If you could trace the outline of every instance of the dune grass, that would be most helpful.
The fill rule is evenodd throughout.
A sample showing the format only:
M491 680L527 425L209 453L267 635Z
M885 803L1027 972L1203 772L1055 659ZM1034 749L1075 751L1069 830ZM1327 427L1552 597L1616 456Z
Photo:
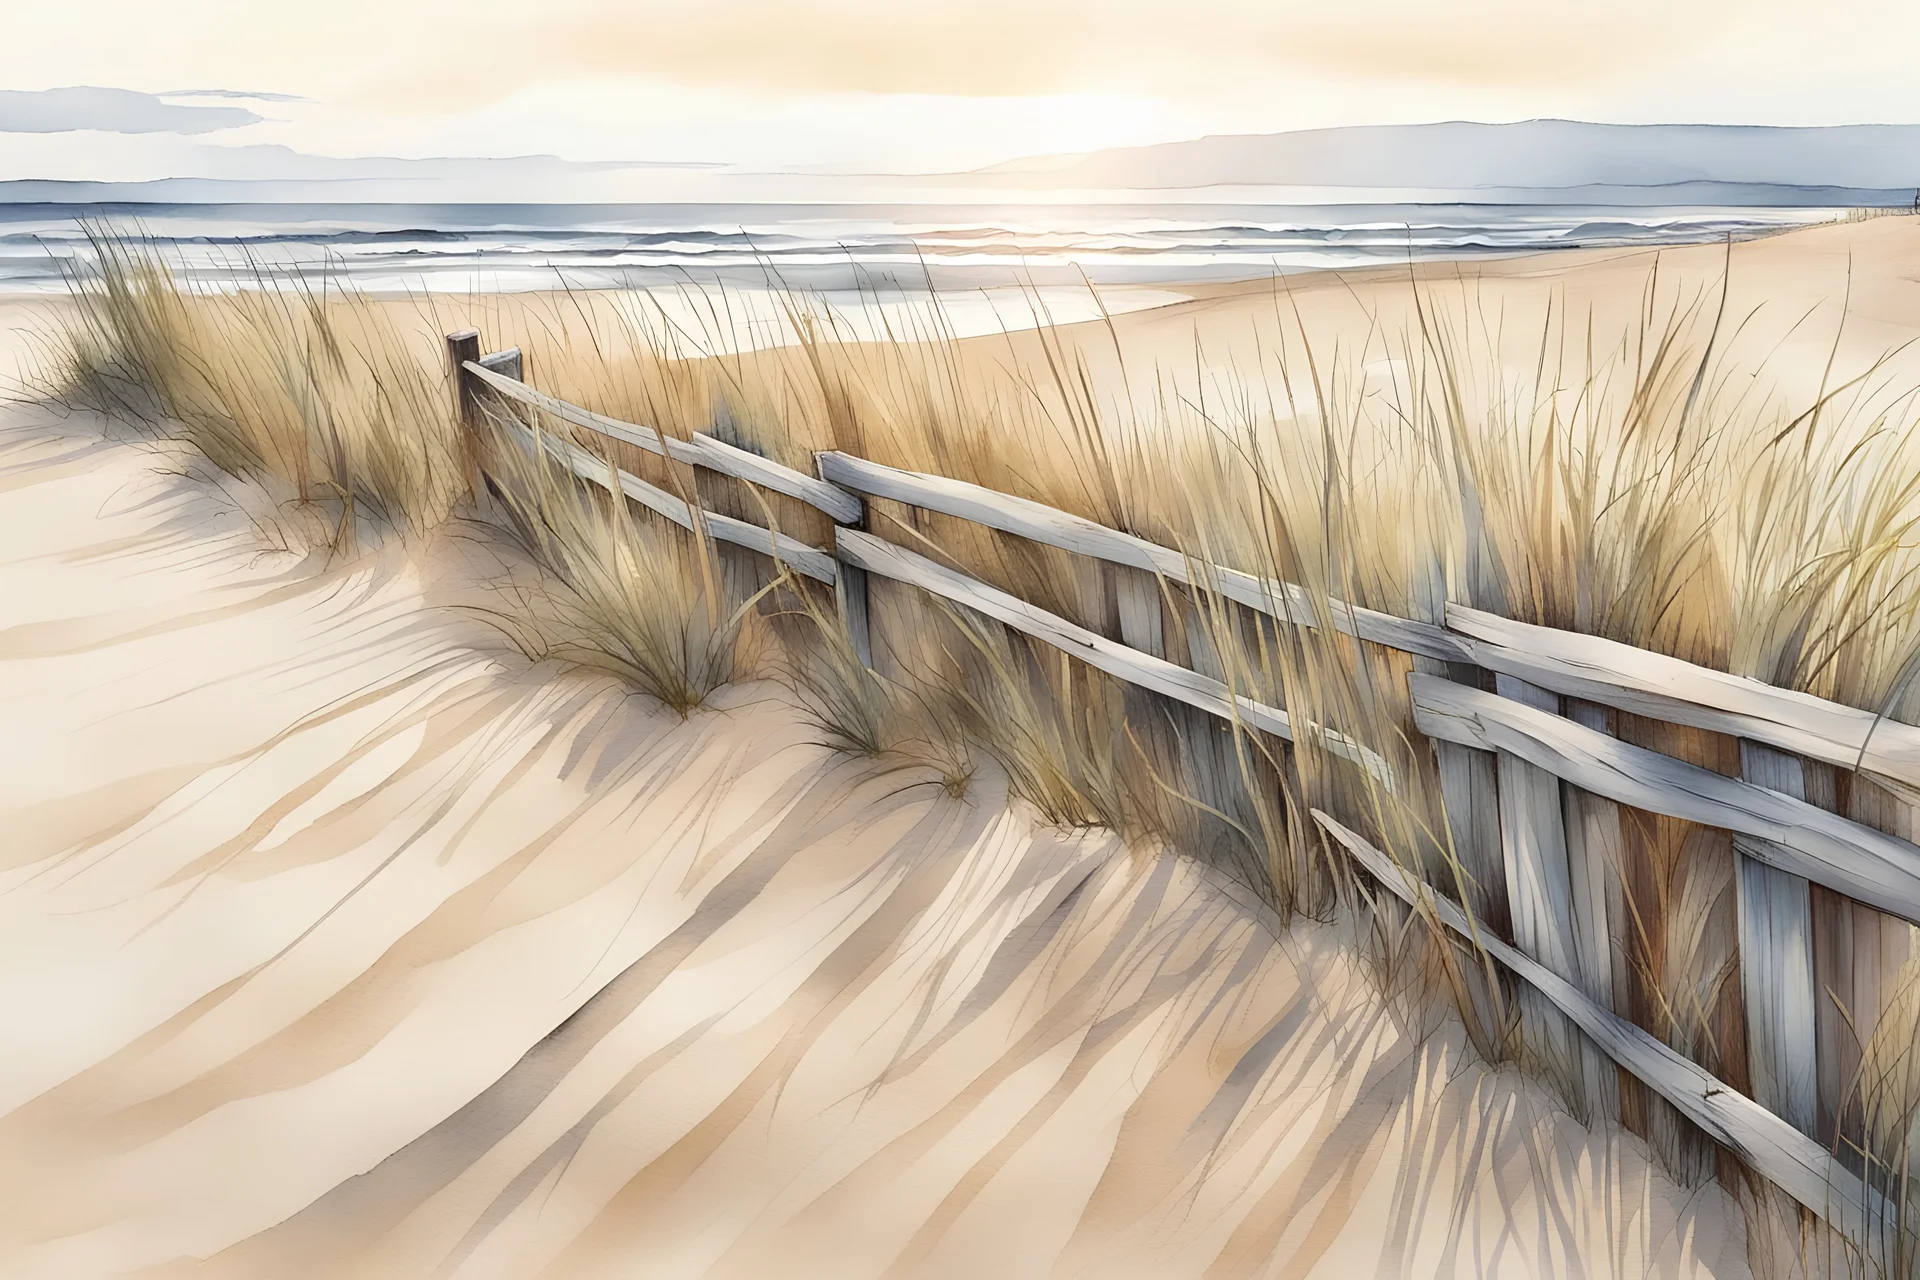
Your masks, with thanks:
M1358 920L1383 985L1416 1022L1451 1004L1483 1054L1541 1064L1499 974L1437 924L1373 898L1327 851L1305 813L1326 808L1501 928L1498 855L1456 843L1432 753L1413 735L1403 656L1351 641L1328 624L1336 599L1436 621L1448 600L1624 641L1920 723L1920 462L1914 391L1895 379L1896 361L1829 371L1810 403L1775 396L1739 341L1758 317L1726 314L1724 285L1681 284L1650 272L1637 322L1616 333L1552 307L1522 323L1489 313L1468 282L1418 281L1415 322L1344 348L1316 336L1279 280L1253 366L1228 379L1195 371L1129 368L1118 326L1036 327L1001 341L958 341L934 300L881 317L881 339L862 341L822 302L780 293L780 345L748 349L751 324L724 291L557 298L538 310L470 299L490 346L521 345L536 386L597 411L683 436L700 429L800 468L829 447L1035 499L1183 550L1201 570L1191 591L946 518L873 501L872 529L1116 639L1119 595L1157 602L1156 649L1383 758L1372 772L1312 733L1286 745L1131 688L968 613L887 584L874 584L875 670L855 658L829 592L578 485L546 459L492 439L490 456L507 522L556 583L545 602L502 602L501 623L526 650L608 669L684 716L730 679L777 672L793 681L830 746L908 763L956 797L989 759L1047 822L1107 827L1211 863L1262 892L1277 910ZM95 273L74 281L79 315L48 374L59 393L187 438L223 468L267 475L334 512L343 549L360 523L430 531L472 499L468 447L436 349L447 307L414 322L347 289L270 280L238 293L194 292L102 230ZM1618 1008L1735 1085L1745 1081L1730 847L1722 834L1629 814L1617 875L1628 918L1619 941L1631 976ZM1905 994L1865 1026L1858 1145L1906 1207L1920 1077L1902 1068L1918 1032ZM824 543L825 519L796 503L596 439L576 442L704 506ZM1310 628L1254 614L1206 587L1210 564L1303 584L1323 616ZM1671 1168L1689 1180L1733 1172L1672 1110L1644 1097L1622 1107ZM1621 719L1620 734L1686 756L1697 740ZM1861 1263L1908 1275L1914 1262L1897 1251Z

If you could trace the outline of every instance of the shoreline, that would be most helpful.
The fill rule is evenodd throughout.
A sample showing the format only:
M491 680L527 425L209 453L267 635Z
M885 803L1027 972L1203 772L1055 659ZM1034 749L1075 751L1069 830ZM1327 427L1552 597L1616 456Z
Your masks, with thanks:
M1857 358L1909 342L1920 330L1920 218L1897 215L1776 230L1722 243L1556 249L1364 266L1316 268L1237 280L1173 279L1140 285L1097 286L1098 307L1084 289L1047 286L1047 301L1078 294L1088 300L1081 313L1054 317L1056 331L1073 338L1094 335L1107 326L1099 307L1108 313L1131 361L1191 367L1193 343L1245 359L1247 337L1272 321L1276 294L1300 311L1299 322L1315 339L1353 344L1371 328L1386 333L1416 322L1409 281L1431 291L1477 289L1480 305L1541 307L1550 301L1570 313L1592 311L1598 331L1626 323L1657 263L1665 288L1716 290L1724 262L1733 265L1728 309L1740 314L1757 306L1793 316L1828 310L1851 292L1841 350ZM404 320L413 316L442 331L471 325L510 335L531 317L586 305L599 310L647 291L618 288L569 290L550 289L363 294L382 311ZM0 380L18 374L26 335L58 319L70 304L60 293L0 291ZM1001 288L998 320L1027 321L1001 329L975 322L960 333L961 344L1027 343L1044 318L1019 303L1019 289ZM943 307L969 306L976 290L934 294ZM1763 319L1761 329L1778 341L1795 327ZM908 291L899 305L924 310L928 295ZM1809 334L1794 331L1792 346L1806 347ZM1098 362L1100 341L1081 345Z

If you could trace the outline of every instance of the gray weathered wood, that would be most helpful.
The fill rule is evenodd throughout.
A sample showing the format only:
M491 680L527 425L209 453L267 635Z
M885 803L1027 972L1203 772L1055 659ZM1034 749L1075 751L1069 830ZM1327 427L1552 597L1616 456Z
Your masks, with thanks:
M517 381L524 381L525 360L520 348L514 347L491 353L480 357L478 363L485 369Z
M1567 783L1562 788L1569 871L1576 927L1575 950L1582 977L1577 985L1598 1003L1625 1017L1630 989L1630 960L1624 938L1628 922L1622 863L1624 845L1619 804ZM1610 733L1607 708L1577 699L1567 699L1567 718L1595 732ZM1617 1070L1600 1084L1611 1115L1620 1117L1620 1080Z
M1754 1099L1810 1136L1817 1136L1818 1069L1810 887L1807 880L1776 867L1756 849L1756 836L1735 835L1736 881L1742 988L1747 1029L1749 1066ZM1802 801L1808 798L1801 759L1748 739L1741 742L1742 777L1747 781Z
M476 362L470 371L495 392L574 424L656 454L726 474L806 502L844 524L859 519L860 500L830 484L699 432L688 442L648 428L612 419L548 395Z
M1435 739L1432 743L1446 832L1445 860L1433 873L1448 892L1458 898L1484 926L1502 933L1510 928L1503 853L1501 848L1497 764L1495 753ZM1517 993L1509 991L1497 975L1475 967L1462 973L1467 986L1467 1002L1491 1050L1507 1032L1507 1006L1517 1003ZM1450 665L1415 655L1414 669L1445 677ZM1455 667L1450 669L1461 676L1473 674Z
M857 658L869 670L875 670L872 636L870 589L866 570L849 562L837 561L838 577L835 587L837 608L847 630L850 643ZM840 527L865 533L868 523L868 507L865 500L855 497L856 517L850 520L837 523L836 536Z
M874 659L869 586L866 571L842 562L837 568L836 602L847 629L849 641L856 657L868 670L875 670Z
M1292 741L1296 729L1285 711L1230 692L1223 682L1112 641L960 572L870 534L842 527L835 531L841 563L914 586L966 606L1082 660L1111 675L1195 707L1224 720L1242 723ZM1391 790L1395 784L1390 764L1376 752L1331 727L1307 726L1328 751L1364 768Z
M1869 1137L1867 1109L1877 1105L1883 1125L1892 1109L1902 1105L1884 1073L1901 1070L1886 1055L1903 1053L1897 1042L1879 1045L1876 1062L1865 1055L1880 1030L1887 1003L1900 988L1899 975L1912 953L1913 926L1873 908L1816 887L1810 892L1819 1055L1817 1138L1838 1144L1843 1158L1853 1163ZM1874 829L1913 837L1912 810L1904 798L1858 774L1846 779L1843 788L1823 765L1806 765L1809 801L1834 807L1848 817Z
M1609 705L1645 717L1748 739L1850 769L1859 767L1920 789L1920 728L1884 720L1867 712L1794 691L1731 675L1598 637L1535 626L1455 605L1447 605L1448 625L1472 640L1473 662L1563 694Z
M839 486L964 519L1082 555L1142 570L1185 585L1201 584L1246 607L1308 627L1330 622L1336 629L1392 648L1451 661L1470 661L1470 646L1441 628L1334 601L1327 602L1324 619L1307 589L1219 566L1201 564L1182 553L1048 506L956 480L883 466L842 453L829 452L818 455L821 477Z
M1119 638L1117 604L1114 594L1113 575L1117 567L1106 562L1077 556L1071 561L1076 611L1090 629L1111 639Z
M1316 808L1312 816L1385 887L1409 903L1433 911L1448 928L1473 941L1556 1004L1603 1051L1668 1100L1709 1135L1853 1241L1864 1241L1870 1228L1888 1222L1886 1206L1850 1172L1836 1162L1824 1147L1631 1023L1586 996L1574 986L1505 942L1473 927L1459 909L1353 831Z
M496 414L493 419L515 434L529 448L546 450L578 477L624 495L689 530L695 529L691 507L682 499L606 462L567 440L543 431L537 434L520 423ZM768 555L806 576L832 585L839 573L833 555L760 526L715 513L701 511L704 527L710 537Z
M1409 676L1417 728L1430 737L1515 754L1571 783L1629 806L1755 837L1754 853L1775 865L1910 921L1920 919L1920 847L1851 822L1793 798L1620 741L1545 712L1415 672Z
M1490 752L1442 740L1434 740L1439 785L1453 853L1469 882L1466 899L1476 916L1499 925L1504 923L1507 903L1503 854L1501 848L1496 756Z
M1578 907L1565 829L1561 781L1556 775L1507 750L1496 754L1501 842L1514 941L1520 949L1597 1000L1604 994L1590 987L1592 967L1581 946L1595 931L1594 921L1580 919L1587 898L1581 894ZM1538 993L1522 992L1523 1031L1586 1119L1610 1118L1614 1104L1610 1065L1551 1009L1537 1007ZM1558 716L1558 696L1509 676L1497 676L1497 695Z
M481 453L476 431L481 415L478 397L484 389L466 369L466 364L479 355L480 330L469 328L446 335L449 369L454 382L454 396L456 413L464 429L461 433L462 459L475 514L483 519L496 519L498 513L481 464Z
M1163 659L1166 655L1164 628L1163 588L1156 574L1116 565L1114 569L1116 602L1121 640L1130 647Z
M467 369L468 363L477 361L480 355L480 331L470 328L445 335L445 340L449 358L449 368L455 382L455 396L461 422L471 429L479 421L474 379Z
M1294 731L1286 711L1234 695L1221 682L1109 640L935 561L866 533L840 527L836 532L841 560L873 574L912 585L968 607L1079 658L1098 669L1228 720L1238 720L1291 741Z

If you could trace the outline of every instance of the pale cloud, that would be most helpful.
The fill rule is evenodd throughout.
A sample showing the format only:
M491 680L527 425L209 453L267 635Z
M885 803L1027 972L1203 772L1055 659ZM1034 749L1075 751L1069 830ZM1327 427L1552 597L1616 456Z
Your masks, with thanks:
M1920 118L1908 64L1920 40L1920 3L1895 0L1565 0L969 0L544 0L332 0L322 9L244 0L67 0L16 5L0 48L0 84L25 88L91 82L155 91L178 84L238 84L321 101L272 111L245 136L331 153L505 154L532 149L582 159L689 159L945 168L1031 154L1223 133L1456 118L1510 120L1544 115L1622 121L1681 120L1822 123ZM248 108L248 103L162 95L182 109Z
M1828 73L1883 52L1886 45L1849 36L1864 26L1888 40L1916 28L1907 0L1836 0L1812 23L1798 0L1368 0L1002 0L552 0L541 7L487 12L437 38L447 58L419 60L410 76L367 75L354 92L415 107L436 101L466 105L528 85L573 76L635 76L776 97L849 92L964 96L1154 93L1176 99L1253 103L1295 77L1329 78L1423 90L1436 102L1511 90L1566 92L1599 89L1667 72L1679 77L1723 47L1746 46L1759 67L1785 62L1804 74L1823 51ZM1836 8L1858 14L1850 24Z
M945 172L982 166L1034 151L1078 151L1156 141L1205 131L1209 118L1146 95L1067 94L1046 97L830 94L806 94L778 100L718 87L677 85L655 79L578 78L526 87L501 100L450 114L397 114L359 107L334 109L254 130L253 137L329 154L470 155L546 151L578 161L645 157L665 161L715 161L763 170L816 169L904 172Z
M708 0L563 0L544 9L494 74L511 78L551 66L638 73L695 83L786 93L845 91L990 95L1139 90L1143 78L1186 91L1309 69L1491 85L1601 79L1633 65L1666 59L1771 7L1734 0L1611 0L1606 4L1503 0L1371 0L1365 5L1283 0L974 0L967 4L899 3L895 0L815 0L811 3L712 3Z
M42 134L90 131L124 134L202 134L259 123L262 117L248 109L230 106L207 106L170 103L155 95L105 87L67 87L38 91L0 90L0 132Z
M640 77L782 97L822 93L1032 96L1079 92L1252 99L1293 77L1336 75L1363 82L1476 88L1602 86L1664 68L1683 69L1734 45L1751 53L1752 69L1795 66L1799 83L1846 79L1859 65L1896 62L1917 30L1910 0L1833 0L1817 9L1794 0L1153 0L549 0L334 0L322 9L242 0L68 0L15 6L0 53L0 82L26 86L48 76L136 86L245 80L281 92L452 111L507 97L523 87L585 76ZM1782 81L1779 93L1812 92Z
M156 96L169 99L188 98L210 98L283 104L310 104L315 100L298 95L269 92L241 91L226 89L189 89L166 91Z

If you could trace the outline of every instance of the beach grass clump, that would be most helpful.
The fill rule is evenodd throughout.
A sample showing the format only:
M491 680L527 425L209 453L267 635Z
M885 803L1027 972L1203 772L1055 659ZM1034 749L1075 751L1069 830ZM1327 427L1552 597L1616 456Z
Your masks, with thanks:
M360 518L416 533L438 524L470 493L459 424L439 371L424 362L386 309L350 290L247 263L252 287L227 292L184 284L159 256L99 227L88 227L92 263L74 268L72 317L42 378L57 395L186 440L220 468L242 475L264 475L292 486L300 500L328 504L337 514L338 542L350 542Z
M553 452L554 440L536 422L530 430L501 410L493 410L486 461L493 492L523 545L562 588L545 592L542 608L499 619L508 633L532 638L529 652L612 674L685 718L751 663L759 604L781 582L780 578L747 595L731 591L714 542L703 533L690 535L666 519L626 502L610 465L605 489L582 485Z

